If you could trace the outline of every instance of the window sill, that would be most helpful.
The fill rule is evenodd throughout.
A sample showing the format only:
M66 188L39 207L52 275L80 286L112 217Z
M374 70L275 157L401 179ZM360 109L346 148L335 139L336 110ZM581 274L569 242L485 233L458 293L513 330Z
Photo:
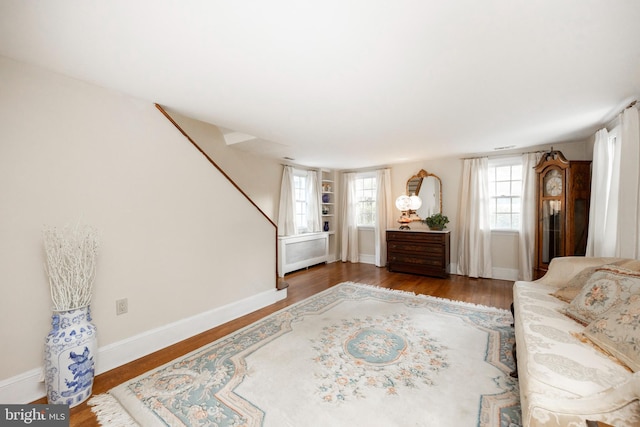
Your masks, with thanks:
M492 228L491 233L494 234L513 235L519 235L519 230L507 229L493 229Z

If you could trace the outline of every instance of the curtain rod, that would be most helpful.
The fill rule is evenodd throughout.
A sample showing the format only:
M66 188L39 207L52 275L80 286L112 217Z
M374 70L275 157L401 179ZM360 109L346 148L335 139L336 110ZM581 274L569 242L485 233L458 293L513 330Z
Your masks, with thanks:
M287 166L292 167L296 169L302 170L313 171L321 171L324 169L322 168L317 168L302 166L300 166L292 164L280 163L281 166Z
M625 111L630 108L635 107L638 109L637 100L633 100L633 101L629 103L626 107L613 116L607 121L605 126L600 129L606 129L609 131L615 127L624 111Z
M615 116L609 123L613 122L615 120L623 113L628 109L633 107L636 106L637 102L637 100L634 100L625 107L618 113Z
M627 107L622 110L619 114L621 114L626 110L635 106L636 106L637 102L637 100L635 100L631 102Z
M487 155L468 157L463 157L459 159L461 160L476 159L487 157L488 158L509 157L513 157L525 154L539 153L543 153L550 150L537 150L533 151L519 152L500 154L494 155Z

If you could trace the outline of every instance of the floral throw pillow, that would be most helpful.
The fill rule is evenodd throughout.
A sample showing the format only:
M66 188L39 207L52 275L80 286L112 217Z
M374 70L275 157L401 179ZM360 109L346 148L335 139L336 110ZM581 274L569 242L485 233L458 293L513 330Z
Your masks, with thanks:
M565 309L565 313L579 322L586 325L603 315L617 304L628 300L632 294L640 294L640 272L636 272L622 268L613 266L604 266L597 269L591 276L587 282L577 295Z
M586 327L584 335L592 341L596 345L617 358L624 363L636 373L640 368L640 295L632 295L626 303L621 303L617 305L610 310L603 316L595 320Z
M574 276L563 286L549 295L551 295L567 303L571 302L577 295L593 274L599 269L610 266L619 266L629 270L640 271L640 261L627 259L623 259L609 264L604 264L586 268L579 272Z
M566 285L560 288L553 293L551 295L565 302L571 302L578 294L596 270L602 266L596 266L583 269L567 282Z

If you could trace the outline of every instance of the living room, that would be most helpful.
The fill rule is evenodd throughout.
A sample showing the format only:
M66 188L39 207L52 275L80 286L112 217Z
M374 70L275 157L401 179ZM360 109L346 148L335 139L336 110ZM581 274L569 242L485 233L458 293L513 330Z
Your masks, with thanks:
M91 313L100 330L100 356L96 373L103 372L207 329L282 299L287 290L276 290L276 228L283 163L295 165L299 163L241 149L225 143L225 128L184 114L158 99L148 99L77 77L75 70L51 70L31 58L11 54L16 49L4 35L0 51L0 75L3 87L0 102L1 118L0 179L3 194L0 244L2 296L0 332L11 350L3 353L0 371L0 400L25 403L41 397L42 342L50 328L51 306L43 263L42 228L83 222L93 224L100 233L100 256ZM392 196L403 195L407 179L422 169L441 177L443 212L450 218L449 229L456 235L464 158L482 155L493 156L551 149L560 150L570 160L592 160L595 132L610 123L640 92L638 42L632 52L615 52L614 57L628 56L625 79L595 107L581 111L586 118L579 123L577 116L557 117L571 124L574 135L564 126L552 138L530 131L527 144L497 152L479 147L445 155L419 154L401 161L379 160L363 150L352 165L300 164L301 167L329 168L338 172L390 167ZM491 243L495 276L513 280L518 270L517 234L510 232L495 232ZM180 126L252 200L256 208L159 112L153 102L159 102ZM13 31L15 24L4 23L11 17L9 1L2 6L2 28ZM346 157L339 146L326 145L322 150L327 157ZM504 115L482 125L483 130L510 120L507 106ZM128 299L128 313L116 316L115 301ZM431 153L445 150L446 136L425 149ZM636 5L626 5L629 20L639 17ZM560 125L551 121L530 126L553 128ZM474 70L465 70L464 81L474 81ZM441 108L448 109L467 100L455 99ZM402 141L390 141L400 157ZM527 104L527 100L515 95L510 102ZM364 245L362 255L372 255L374 248ZM256 134L257 126L235 130ZM404 124L390 124L401 135ZM451 255L458 251L455 237L451 244ZM108 72L118 74L117 60ZM567 86L557 87L561 99ZM565 109L578 106L577 97Z

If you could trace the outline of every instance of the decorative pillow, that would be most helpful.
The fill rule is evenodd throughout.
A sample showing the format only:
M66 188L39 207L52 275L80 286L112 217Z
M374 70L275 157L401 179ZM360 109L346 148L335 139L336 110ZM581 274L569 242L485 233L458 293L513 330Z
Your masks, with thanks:
M567 303L571 302L577 295L594 272L603 267L612 266L618 266L628 269L626 270L640 271L640 260L623 259L609 264L604 264L586 268L579 272L574 276L562 287L549 295L551 295Z
M584 334L589 339L595 344L614 356L624 363L636 373L640 368L640 295L632 295L626 303L619 303L603 316L595 320L586 327Z
M617 304L628 300L631 295L640 294L640 272L631 271L623 268L612 266L604 266L597 269L591 276L585 285L578 294L565 309L565 313L579 322L585 325L590 323L597 318L602 316L609 310Z
M551 295L567 303L571 302L578 294L596 270L603 266L597 266L584 269L570 279L566 284L566 285L560 288L553 293Z

